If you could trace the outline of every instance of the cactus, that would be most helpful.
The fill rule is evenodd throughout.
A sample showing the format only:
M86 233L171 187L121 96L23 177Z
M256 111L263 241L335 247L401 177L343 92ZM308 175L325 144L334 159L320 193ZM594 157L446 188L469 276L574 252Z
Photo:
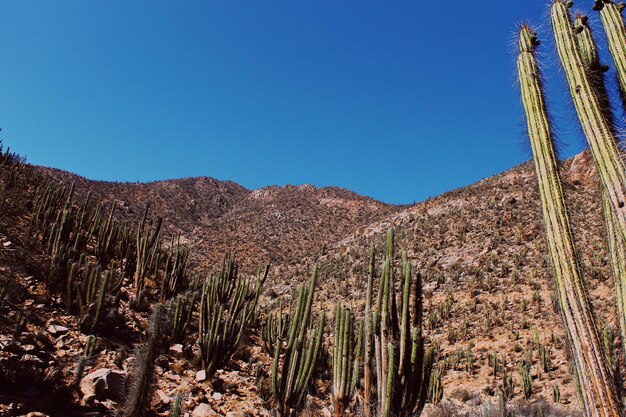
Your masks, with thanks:
M539 348L539 358L541 366L541 369L545 372L549 372L552 370L552 366L551 353L550 349L544 346L545 345L540 345Z
M437 368L431 372L428 384L428 401L434 405L438 405L441 401L443 397L443 387L441 374L440 370Z
M170 247L170 252L167 258L164 273L161 289L160 296L161 301L165 301L180 292L187 284L187 264L189 253L189 249L180 245L180 235L175 248L172 240Z
M282 340L286 337L290 324L290 314L286 313L283 313L282 308L282 303L280 303L276 314L271 314L267 316L262 320L260 329L263 347L268 354L273 355L277 341Z
M599 11L608 42L609 48L615 64L620 91L622 99L622 104L626 110L626 26L623 18L621 14L624 8L624 3L616 4L611 0L595 0L593 9Z
M603 358L593 312L585 288L580 265L577 257L559 175L552 136L544 98L538 64L535 55L535 49L538 44L535 32L526 25L520 28L519 39L518 73L523 105L526 113L528 130L539 188L546 234L560 308L574 360L584 386L582 401L588 416L603 415L621 416L619 401L616 396L616 391L609 379L609 372ZM571 45L575 40L566 5L560 0L553 3L553 19L556 33L566 32L556 37L560 52L564 48L563 44L568 45L568 51L577 57L582 69L582 62L576 45ZM585 95L594 98L593 92ZM559 30L559 26L565 26L564 30ZM568 42L564 42L562 38L567 38Z
M93 335L89 335L86 340L85 346L83 352L78 361L77 368L75 373L74 388L78 388L84 372L85 367L87 366L91 359L93 355L95 348L96 343L96 339Z
M606 226L611 269L615 288L618 321L623 343L626 343L626 242L621 237L618 231L620 223L616 217L617 213L612 208L610 200L606 191L602 190L603 213ZM580 28L577 35L578 44L586 69L593 82L594 91L599 99L606 119L612 123L613 118L604 79L605 66L601 65L596 44L587 22L586 16L576 16L575 25ZM607 3L607 8L614 7L613 3Z
M533 386L532 382L532 378L530 374L530 364L527 360L523 360L520 364L519 369L520 376L523 393L526 400L530 399L532 395Z
M363 392L363 408L365 417L370 417L372 413L371 410L371 396L372 374L371 361L372 363L372 343L373 339L372 318L372 313L371 309L373 280L375 273L375 248L373 242L370 248L369 268L368 273L366 296L366 300L364 324L364 355L363 359L364 369Z
M515 386L513 378L507 371L505 367L502 373L502 382L500 386L499 385L499 390L503 397L505 401L510 400L514 395L514 386Z
M115 210L115 203L113 203L107 220L102 225L99 217L99 213L95 216L99 218L96 223L100 225L95 233L95 239L96 243L94 249L95 255L99 262L101 268L105 269L115 254L115 249L117 242L119 231L118 225L113 221L113 217Z
M335 407L334 413L336 417L343 415L347 405L355 393L355 389L358 382L359 374L362 337L362 321L355 341L354 327L354 315L350 310L339 303L335 309L335 326L334 341L333 364L333 395Z
M203 369L211 376L218 368L232 356L238 346L244 331L254 316L258 299L263 285L267 278L269 271L269 265L267 265L263 273L258 276L254 287L249 280L237 274L233 276L232 288L228 293L228 298L221 300L220 287L222 283L220 275L210 277L204 285L200 301L199 328L199 342Z
M170 417L181 417L183 414L183 399L182 395L178 394L177 394L173 403L172 408L170 412Z
M162 218L159 217L153 230L147 223L147 218L150 207L148 203L141 221L137 229L136 238L136 266L134 280L134 294L132 305L137 306L142 298L145 280L155 262L158 250L158 244L162 222Z
M99 321L104 305L105 296L108 289L109 283L111 277L112 271L106 271L104 277L103 281L101 283L95 307L95 311L92 323L91 324L90 332L93 333Z
M154 308L150 321L150 325L148 338L144 344L137 349L136 356L130 376L130 385L127 398L124 407L124 417L139 417L145 414L145 408L149 407L150 395L150 388L155 359L165 312L163 304L157 304Z
M190 293L180 295L174 299L169 303L170 317L171 339L173 344L180 343L184 338L187 330L192 319L194 307L197 296L197 292L188 292Z
M626 239L626 171L619 150L611 122L605 115L606 111L602 107L602 99L596 94L594 86L594 77L590 76L586 69L584 60L580 50L571 17L568 9L572 4L563 0L554 0L551 9L551 19L558 52L570 89L571 96L594 159L603 189L608 195L617 220L615 229L619 238Z
M560 403L560 390L558 386L559 385L554 385L553 388L553 401L556 403Z
M292 411L301 409L303 403L312 378L315 365L320 353L325 319L323 314L316 329L312 329L311 310L317 277L317 267L314 267L308 288L300 287L296 309L290 324L284 355L280 354L283 350L282 341L276 342L272 370L272 386L271 391L274 403L274 409L279 416L289 415ZM281 367L280 365L281 355L284 359Z
M402 290L399 309L395 294L394 253L394 230L389 229L387 237L387 249L379 285L377 309L365 318L366 338L365 342L366 350L369 343L368 337L372 337L375 355L377 399L379 408L377 415L385 417L393 415L401 417L420 414L426 402L431 371L435 354L433 348L425 353L422 329L422 307L421 276L418 272L413 295L414 301L411 307L411 269L405 253L402 262ZM368 278L368 293L366 297L366 311L370 311L373 274L373 252L370 258L370 274ZM367 374L370 360L366 355L366 368L365 390L368 385ZM366 394L365 403L370 403L370 399Z

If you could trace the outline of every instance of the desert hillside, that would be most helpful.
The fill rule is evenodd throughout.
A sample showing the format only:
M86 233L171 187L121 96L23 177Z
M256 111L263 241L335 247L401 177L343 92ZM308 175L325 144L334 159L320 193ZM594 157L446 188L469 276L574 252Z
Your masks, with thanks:
M3 166L1 188L3 204L0 214L0 267L1 285L0 366L3 370L0 410L5 415L22 415L33 410L51 415L81 415L110 412L125 402L122 394L96 387L110 375L119 383L129 377L139 347L149 336L149 309L132 308L132 283L124 284L115 298L105 298L108 310L96 332L99 347L88 362L80 362L88 336L77 316L66 312L63 292L49 289L50 257L48 250L30 231L34 197L43 181L66 186L75 182L78 202L90 190L92 198L107 207L115 200L118 218L134 226L140 221L145 204L150 202L152 218L163 216L164 236L181 234L181 241L189 247L194 268L216 270L226 249L234 250L243 273L254 273L260 265L271 261L268 279L259 299L259 318L294 302L296 286L307 281L314 264L320 267L313 314L327 313L328 322L323 343L326 354L332 350L332 314L336 301L351 306L357 317L363 315L369 247L374 242L380 259L388 228L395 229L398 263L404 250L415 273L421 273L424 293L424 331L427 346L438 346L435 372L443 383L443 396L429 399L426 415L498 415L499 389L509 389L508 407L518 415L579 415L572 374L569 369L562 325L552 294L553 288L533 168L528 164L410 207L390 206L342 189L305 186L268 187L251 191L230 182L198 178L139 184L92 182L62 171L26 166ZM167 415L178 393L188 415L268 415L271 404L259 391L271 373L271 355L262 349L258 324L250 327L236 354L209 379L199 375L196 312L183 339L158 353L150 404L152 415ZM586 152L563 163L562 169L577 240L593 302L610 346L616 348L613 298L594 168ZM331 414L330 370L317 372L308 393L307 408L315 415ZM147 299L157 301L159 274L146 281ZM525 390L520 364L529 363L530 392ZM73 385L79 362L83 378ZM360 414L358 397L349 412Z

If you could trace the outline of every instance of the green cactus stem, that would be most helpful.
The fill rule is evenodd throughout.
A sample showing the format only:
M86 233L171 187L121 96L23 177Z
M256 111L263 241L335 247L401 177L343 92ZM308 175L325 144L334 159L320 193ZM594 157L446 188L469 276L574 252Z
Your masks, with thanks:
M602 106L602 101L595 92L593 79L589 75L579 48L577 39L569 10L570 5L563 0L554 0L551 9L551 20L557 48L561 63L568 82L572 99L596 165L602 186L609 197L618 221L616 230L626 240L626 173L611 123L605 115L605 110Z
M626 25L622 13L624 7L624 3L617 4L611 0L601 0L594 3L594 10L599 11L608 42L610 52L613 58L616 69L619 87L624 108L626 110Z
M617 316L623 344L626 348L626 243L618 232L619 224L607 193L602 189L603 214L607 230L607 241L609 249L609 255L616 296ZM601 65L596 44L590 28L587 23L586 17L578 15L575 20L575 25L583 28L577 36L578 44L584 63L589 75L593 81L593 85L597 96L601 101L606 119L612 122L613 118L604 79L605 66Z
M561 183L559 176L553 141L543 93L539 68L535 55L535 49L537 45L536 34L529 26L522 26L519 35L518 76L536 173L538 182L547 240L561 312L575 364L585 388L581 399L587 416L622 416L621 410L615 389L609 380L609 372L605 363L592 309L585 288L581 269L577 257ZM567 13L567 7L562 1L556 1L553 6L553 13L556 17L555 28L564 24L575 42L574 36ZM579 58L577 46L573 46Z

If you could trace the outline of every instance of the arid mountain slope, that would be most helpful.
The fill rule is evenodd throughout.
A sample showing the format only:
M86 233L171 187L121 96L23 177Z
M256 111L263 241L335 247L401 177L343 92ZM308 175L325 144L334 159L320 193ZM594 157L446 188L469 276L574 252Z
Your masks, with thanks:
M153 214L163 217L167 235L182 235L183 240L194 246L198 262L209 265L220 259L228 248L236 251L237 256L244 265L254 267L270 261L274 263L293 262L314 253L319 254L325 245L334 243L354 233L358 229L401 209L397 206L391 206L338 187L317 188L310 185L277 187L273 186L252 191L232 182L203 177L145 183L120 183L89 180L63 171L41 168L47 173L68 185L74 182L78 192L85 193L90 190L96 199L102 201L116 201L117 206L121 208L120 216L129 221L139 222L145 207L149 202Z
M136 223L148 201L156 214L163 216L168 233L181 233L192 247L198 261L209 264L219 259L227 248L234 247L247 272L270 259L274 265L260 302L261 317L280 303L288 305L298 284L306 280L313 264L319 265L320 275L315 300L316 315L323 308L331 321L334 303L341 300L361 317L363 310L369 244L374 242L380 254L388 227L395 228L397 248L407 251L414 273L420 272L423 280L425 332L429 345L439 345L438 365L443 381L443 403L439 406L427 405L426 415L498 415L498 390L507 381L512 384L508 406L517 416L562 415L581 415L565 347L565 334L553 296L553 286L533 165L528 163L496 176L409 207L389 206L338 188L317 189L311 186L267 187L253 192L232 183L203 178L166 181L147 184L120 184L88 181L60 171L44 170L67 184L75 180L79 193L90 189L98 200L119 202L119 217ZM590 156L585 152L562 164L564 187L591 298L605 335L615 330L613 285L608 265L597 180ZM26 228L28 216L23 216L21 226L0 231L6 249L0 253L0 266L12 281L24 283L12 298L26 316L41 317L31 322L29 332L40 331L53 322L72 328L72 355L77 354L79 333L70 318L58 315L58 305L52 304L42 282L48 264L19 233ZM255 377L268 374L272 359L258 351L258 343L246 344L247 357L225 367L238 389L227 391L224 399L215 400L211 387L196 382L194 366L171 367L166 373L175 379L160 378L157 383L164 396L171 398L184 386L203 395L185 397L188 411L204 401L221 413L243 407L255 415L268 415L257 407ZM314 415L327 415L332 408L329 390L329 374L320 374L310 395ZM525 361L530 364L530 395L525 399L520 366ZM103 340L112 352L131 352L132 342ZM54 352L48 354L66 372L72 369L72 356L60 357ZM94 369L107 366L128 370L101 354ZM325 346L332 351L332 326L327 327ZM21 301L25 297L37 298L38 311ZM131 313L139 328L148 317ZM619 352L619 340L607 337L607 343ZM185 342L196 347L195 333ZM13 322L20 318L10 309Z

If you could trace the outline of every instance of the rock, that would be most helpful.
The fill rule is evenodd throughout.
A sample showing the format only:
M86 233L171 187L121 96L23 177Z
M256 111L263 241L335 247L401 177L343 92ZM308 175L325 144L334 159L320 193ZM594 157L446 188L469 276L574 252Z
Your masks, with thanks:
M224 395L218 392L216 392L212 394L212 398L217 401L218 401L222 400L223 396Z
M118 370L114 370L106 368L101 368L89 374L82 379L80 383L80 390L83 394L83 402L85 403L94 398L100 400L111 399L119 403L124 400L126 377L124 373Z
M181 344L175 344L171 346L169 350L169 353L176 356L181 356L183 352L183 345Z
M15 342L2 342L1 344L0 342L0 347L3 351L12 353L17 355L21 355L24 351L24 349L22 346Z
M156 393L162 403L167 404L170 402L170 398L165 392L161 390L157 390Z
M201 382L207 379L206 372L205 370L201 370L197 372L195 377L197 381Z
M193 410L192 417L215 417L219 415L207 404L204 403L199 405Z
M40 412L30 412L23 417L48 417L48 415Z
M226 413L225 417L246 417L251 415L249 412L245 411L230 411Z
M58 336L59 335L65 334L69 329L68 328L64 326L51 324L47 329L50 334Z
M36 356L31 354L26 354L21 357L20 362L28 363L29 365L44 366L45 366L45 362L43 360Z

